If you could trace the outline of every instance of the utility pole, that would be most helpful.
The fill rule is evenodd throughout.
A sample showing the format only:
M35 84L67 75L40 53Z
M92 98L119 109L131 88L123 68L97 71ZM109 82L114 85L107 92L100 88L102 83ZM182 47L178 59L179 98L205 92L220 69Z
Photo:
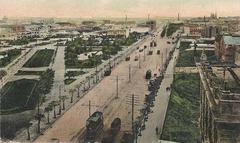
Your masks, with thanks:
M89 100L89 118L91 115L91 100Z
M93 105L91 104L91 100L89 100L88 104L83 104L80 106L87 106L89 111L89 118L91 115L91 108L92 106L97 107L102 107L98 105Z
M139 56L139 69L141 68L140 61L141 63L140 58L140 53Z
M134 114L135 106L140 106L138 105L140 102L138 98L139 97L134 94L131 94L126 97L127 101L127 104L131 105L131 113L132 111L131 118L131 122L132 134L134 138L135 141L137 142L138 131L139 129L136 125L134 121Z
M116 77L116 98L118 98L118 74Z
M96 79L95 78L97 84L98 78L98 71L97 67L98 67L96 56L95 54L94 57L95 63L94 61L95 65L95 69Z
M129 63L129 82L131 82L131 65Z
M131 102L132 106L132 133L135 137L134 126L134 94L132 94L132 104Z
M144 50L144 62L145 60L145 55L146 57L145 48Z
M161 67L163 70L163 51L161 54Z
M92 77L88 76L88 81L89 89L91 86L91 78Z
M116 100L119 96L119 80L123 80L124 79L119 79L119 75L116 75L116 79L115 79L111 79L115 81L116 80Z
M165 53L166 51L165 55L166 53L166 62L168 57L168 52L167 47Z

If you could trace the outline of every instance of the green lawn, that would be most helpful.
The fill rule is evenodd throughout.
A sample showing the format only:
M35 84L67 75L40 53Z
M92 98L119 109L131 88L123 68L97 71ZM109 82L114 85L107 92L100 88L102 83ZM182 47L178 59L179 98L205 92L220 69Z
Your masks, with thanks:
M36 95L34 94L33 93L37 83L37 81L35 80L21 79L23 80L12 81L14 82L9 82L2 88L1 95L1 114L5 114L22 111L24 110L33 109L35 105L36 101Z
M75 79L71 78L69 79L65 79L64 81L65 85L69 85L75 81L77 80Z
M44 49L42 50L38 50L24 65L24 67L45 67L49 66L50 62L51 63L54 52L54 50L52 49Z
M65 77L68 77L69 78L81 75L85 74L87 72L81 71L67 71L67 74L66 72Z
M200 135L199 124L198 119L200 115L200 108L199 110L200 104L200 99L199 95L200 91L199 86L199 79L200 81L198 74L182 74L178 75L175 75L173 86L172 90L169 104L166 119L164 125L162 136L162 139L167 140L179 142L190 143L195 143L200 140Z
M4 52L0 52L0 55L8 55L4 58L0 59L0 68L3 67L7 66L9 64L14 60L21 55L21 50L19 49L11 49L13 50L9 50Z
M1 111L0 109L1 114L7 114L23 112L23 111L30 110L34 109L38 100L37 99L38 95L40 95L40 103L44 102L44 99L45 95L49 93L51 89L53 82L54 75L54 71L48 69L41 74L39 81L35 80L25 79L9 82L5 85L4 86L1 91Z

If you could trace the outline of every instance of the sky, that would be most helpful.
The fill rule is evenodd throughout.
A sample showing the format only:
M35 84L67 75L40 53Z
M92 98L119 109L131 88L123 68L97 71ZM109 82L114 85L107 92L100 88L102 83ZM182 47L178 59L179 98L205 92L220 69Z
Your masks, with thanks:
M148 13L151 17L176 17L179 12L181 17L186 17L207 16L213 12L217 12L219 16L240 16L240 0L0 0L0 16L15 17L56 17L60 18L62 17L83 18L106 17L124 17L126 14L129 17L147 17Z

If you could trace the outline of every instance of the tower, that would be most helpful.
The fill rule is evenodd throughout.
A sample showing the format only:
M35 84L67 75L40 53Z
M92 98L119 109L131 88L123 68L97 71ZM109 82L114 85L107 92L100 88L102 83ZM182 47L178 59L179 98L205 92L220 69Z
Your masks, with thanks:
M206 17L204 15L204 37L207 37L207 28L206 21Z
M127 15L125 15L125 28L127 28Z

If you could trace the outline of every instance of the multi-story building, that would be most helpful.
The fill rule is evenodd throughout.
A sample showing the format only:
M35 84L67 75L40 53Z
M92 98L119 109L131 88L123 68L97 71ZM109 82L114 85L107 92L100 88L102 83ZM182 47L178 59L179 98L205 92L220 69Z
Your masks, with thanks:
M12 32L15 33L20 33L25 31L26 30L24 25L20 25L16 24L18 25L13 25L12 28Z
M198 67L201 79L200 86L200 93L201 97L200 108L200 113L201 143L239 143L240 141L240 93L236 91L238 85L233 85L232 84L230 88L225 85L230 84L226 80L215 73L211 67L206 64L202 64ZM230 74L236 76L236 73L230 68L228 68ZM230 82L233 82L232 78Z
M223 36L217 40L216 45L216 54L219 60L223 61L224 62L229 64L233 64L240 65L240 35L225 35Z
M156 29L156 21L154 20L150 20L146 22L146 26L148 27L152 30Z
M203 25L199 24L186 24L183 26L184 32L185 33L189 36L196 36L200 37L202 35L203 31L204 30Z
M129 35L129 29L111 29L113 30L108 30L106 31L108 36L123 36L127 38Z

